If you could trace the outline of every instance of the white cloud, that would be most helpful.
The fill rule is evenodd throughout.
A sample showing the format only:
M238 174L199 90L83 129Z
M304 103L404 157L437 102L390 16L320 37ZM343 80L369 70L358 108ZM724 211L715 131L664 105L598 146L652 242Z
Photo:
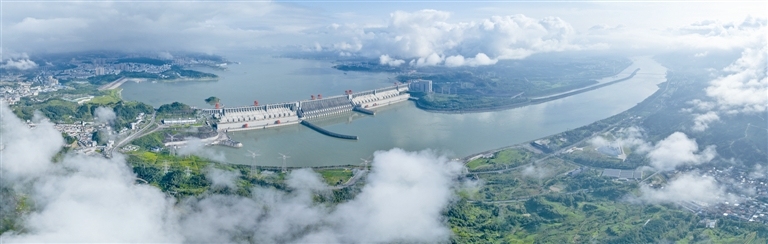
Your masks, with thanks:
M498 59L492 59L483 53L479 53L473 58L469 58L465 59L462 55L458 55L447 57L445 60L445 65L449 67L455 67L467 65L473 67L485 65L492 65L498 62Z
M731 22L723 23L719 21L709 20L681 26L660 26L652 28L612 28L604 25L591 28L582 35L575 37L573 43L587 47L599 47L615 49L627 49L646 50L652 52L663 50L693 49L697 50L706 49L731 50L746 47L760 45L757 41L764 37L767 30L766 19L748 17L740 22ZM697 57L703 57L709 53L705 50L698 52Z
M33 61L26 58L15 59L8 59L5 63L5 64L0 65L0 68L24 70L33 69L38 67L38 65Z
M406 62L404 60L392 58L387 55L381 55L380 58L380 64L382 65L395 66L399 66Z
M121 240L127 242L178 242L183 239L173 235L176 231L172 222L174 212L172 211L173 201L152 186L134 184L134 176L120 155L111 160L102 158L79 155L67 155L60 162L54 163L50 160L60 150L63 143L60 132L56 131L51 123L41 122L34 129L30 128L13 115L5 105L0 105L1 130L7 147L2 151L3 159L0 169L2 185L25 194L34 210L22 219L24 233L4 233L1 238L7 242L106 242L112 240Z
M716 112L711 111L704 114L696 114L694 120L694 125L692 128L693 131L697 131L700 132L706 130L709 126L710 123L717 121L720 119Z
M59 2L46 4L19 2L4 4L3 16L4 46L11 49L32 52L52 52L94 50L153 51L188 51L211 52L230 49L241 50L272 46L306 44L314 38L306 38L304 31L322 26L324 17L310 11L310 9L295 5L270 2L231 2L227 3L197 2L186 4L175 2L160 2L133 4L98 2L79 3L75 2Z
M99 107L94 110L95 120L97 123L101 123L106 124L113 123L116 118L116 115L112 109L105 107Z
M768 54L768 49L766 46L765 39L763 39L761 48L755 49L746 49L738 60L724 69L724 71L730 74L718 78L710 82L710 86L706 88L707 95L715 99L719 109L724 110L729 113L740 112L750 113L766 111L766 106L768 106L768 79L766 75L768 67L768 62L766 62Z
M434 66L438 65L442 63L444 59L444 56L441 56L436 53L434 53L428 56L412 60L410 61L408 65L420 67L425 66Z
M723 200L726 196L724 188L711 177L697 175L694 173L683 173L673 179L660 189L654 189L648 186L644 185L640 187L641 200L651 203L676 203L690 201L701 203L710 204L716 203Z
M158 53L158 57L162 59L170 60L174 59L174 56L169 52L166 51Z
M426 66L438 65L447 57L451 59L445 64L453 67L464 65L476 66L493 64L500 59L521 59L535 53L578 49L578 47L569 43L569 38L574 31L570 25L561 19L554 17L535 19L523 15L493 16L478 22L448 22L451 14L447 12L427 9L414 12L397 11L391 14L387 25L382 27L365 27L349 25L343 33L360 45L357 51L362 56L380 56L385 54L412 59L411 65ZM347 42L342 42L333 47L338 50L347 51L342 44Z
M686 103L693 105L695 109L697 109L703 111L709 111L715 108L715 104L713 102L703 101L699 99L695 99Z
M659 170L672 170L679 166L693 164L699 164L711 161L716 155L715 146L709 146L699 153L698 145L694 139L689 139L686 134L679 132L675 132L663 140L659 141L647 155L650 160L653 167Z
M192 137L188 137L184 140L188 142L182 146L180 146L177 152L180 155L194 155L210 159L217 162L226 162L227 160L223 152L214 150L210 148L206 147L205 143L200 138Z
M211 168L206 169L205 174L206 178L210 180L212 184L212 188L224 188L237 189L237 180L240 176L239 171L231 171L219 169L214 167L209 167Z
M615 145L623 147L627 147L632 148L635 152L640 153L645 153L651 150L651 146L649 142L645 141L642 129L633 126L633 127L622 128L614 132L615 141L609 141L601 136L594 137L588 141L593 147L611 146Z
M550 176L554 173L552 169L540 166L537 166L532 164L523 168L521 172L523 176L525 176L538 179L543 179Z
M241 242L256 240L268 243L312 243L433 242L448 242L451 232L441 214L454 197L454 188L460 185L456 178L464 170L462 165L429 151L409 152L398 149L376 152L366 183L357 196L337 205L315 204L314 196L327 192L328 186L323 183L319 175L308 169L294 171L287 176L286 183L290 191L283 191L272 188L254 187L250 197L219 195L204 195L197 198L187 198L178 203L154 186L134 184L135 176L119 153L112 160L96 156L68 155L55 164L51 160L61 147L63 140L51 123L41 122L32 130L12 114L7 107L0 110L0 126L6 145L3 154L1 185L28 197L32 206L31 212L23 216L20 223L23 232L6 232L0 237L6 242ZM212 177L214 184L230 185L232 176Z
M32 130L23 122L16 118L4 102L0 102L0 123L0 130L5 148L2 152L3 162L0 166L0 170L3 174L2 180L6 180L16 182L36 178L49 172L49 159L59 151L64 144L64 141L59 132L54 129L52 124L46 120L42 120L40 116L35 116L36 129ZM48 138L42 141L41 138ZM59 135L52 137L49 135Z

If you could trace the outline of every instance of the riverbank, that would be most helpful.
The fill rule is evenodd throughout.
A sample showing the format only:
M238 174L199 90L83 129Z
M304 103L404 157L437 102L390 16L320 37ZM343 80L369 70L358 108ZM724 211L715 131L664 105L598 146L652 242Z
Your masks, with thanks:
M490 107L462 109L442 109L425 106L421 103L420 104L421 99L415 101L416 106L420 109L430 112L452 114L471 113L490 112L518 108L542 103L556 100L594 90L628 80L634 77L641 68L637 68L628 76L624 78L604 83L576 89L569 91L546 96L530 98L528 101Z
M654 101L659 97L666 93L668 89L659 89L641 102L634 106L618 114L592 123L581 127L528 141L472 154L459 160L464 164L466 164L473 160L495 154L505 150L520 148L524 148L533 152L540 153L546 157L550 157L560 154L565 150L578 144L586 141L596 135L609 129L624 125L629 126L633 121L631 119L634 115ZM552 148L548 148L553 151L549 153L540 152L538 149L532 147L531 143L541 140L548 140L553 141L559 141L563 143ZM631 78L631 76L623 79L602 84L604 86L617 82ZM572 138L575 134L588 136L583 136ZM632 74L633 77L639 69L637 69ZM571 138L564 141L559 138ZM665 83L667 87L670 83Z
M139 78L135 78L123 77L104 85L98 88L99 91L117 89L125 83L129 81L137 83L146 82L154 82L173 83L177 82L200 81L216 81L220 78L216 77L192 78L185 78L163 79L157 79Z

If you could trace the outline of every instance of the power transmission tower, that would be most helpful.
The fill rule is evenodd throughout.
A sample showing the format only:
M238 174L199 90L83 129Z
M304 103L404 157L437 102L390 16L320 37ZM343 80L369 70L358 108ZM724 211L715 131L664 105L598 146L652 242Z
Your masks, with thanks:
M360 159L364 162L360 164L363 165L362 169L365 170L369 169L368 168L368 164L372 161L368 159L364 159L362 158Z
M171 155L175 155L175 146L172 144L170 146L170 151ZM167 134L169 133L166 134L170 137L170 142L173 143L175 140L175 136L171 134Z
M163 161L163 170L164 174L167 174L169 171L169 165L167 161Z
M282 156L278 158L282 158L283 162L282 167L282 172L287 172L286 165L286 159L291 157L284 154L280 153L278 153Z
M247 156L251 156L253 160L253 162L251 166L251 175L255 174L256 166L256 157L261 155L249 150L248 151L248 152L251 154L247 154Z

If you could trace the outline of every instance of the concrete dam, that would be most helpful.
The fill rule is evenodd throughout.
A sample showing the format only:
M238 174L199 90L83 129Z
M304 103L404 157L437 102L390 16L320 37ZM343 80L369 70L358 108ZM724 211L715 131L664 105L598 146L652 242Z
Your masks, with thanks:
M251 106L219 108L217 103L217 109L201 109L201 112L214 119L213 127L222 132L270 128L284 125L302 124L325 135L343 139L357 140L357 136L344 135L325 130L307 121L316 118L341 115L339 114L355 111L365 114L374 115L373 109L409 100L408 84L398 84L390 87L354 93L350 90L345 91L345 95L341 95L324 98L320 94L316 96L312 95L310 100L305 100L285 103L261 105L256 102Z

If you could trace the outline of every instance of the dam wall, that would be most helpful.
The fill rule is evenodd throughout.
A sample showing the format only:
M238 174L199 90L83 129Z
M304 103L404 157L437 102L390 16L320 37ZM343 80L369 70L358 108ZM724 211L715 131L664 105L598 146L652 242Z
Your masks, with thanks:
M319 94L317 99L305 100L294 102L256 106L231 107L212 109L199 109L201 113L210 116L217 121L214 126L220 131L236 131L267 128L301 123L303 120L330 116L334 116L353 111L355 107L359 107L364 114L374 114L370 109L406 101L410 98L407 84L398 84L393 86L355 93L348 91L343 95L322 98Z
M372 109L389 105L409 100L410 96L408 93L404 93L406 94L399 94L391 96L387 96L380 99L366 102L355 105L365 109Z
M345 112L352 111L352 105L349 101L348 96L335 96L328 98L315 100L303 101L299 102L299 114L302 119L308 119L320 117L324 116L335 115Z

